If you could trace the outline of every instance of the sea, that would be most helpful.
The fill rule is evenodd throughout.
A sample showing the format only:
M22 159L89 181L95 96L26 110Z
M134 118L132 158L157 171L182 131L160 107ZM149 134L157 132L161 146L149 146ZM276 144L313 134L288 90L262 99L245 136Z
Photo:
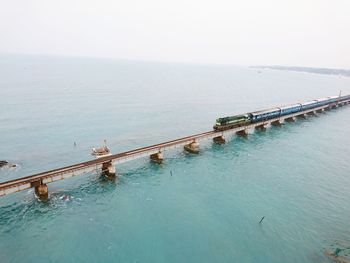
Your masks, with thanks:
M263 262L273 263L312 262L332 262L324 253L337 251L341 257L350 258L350 107L345 106L276 127L269 127L265 132L250 131L247 138L231 136L224 145L216 145L211 141L201 141L199 155L188 154L181 148L164 152L164 164L152 163L146 158L118 165L116 179L109 180L97 173L91 173L57 182L48 185L50 197L47 203L37 200L32 189L0 198L0 263L45 262ZM113 154L211 130L216 118L325 97L350 93L350 78L346 76L252 68L248 66L214 65L26 55L0 55L0 160L6 160L18 166L0 168L0 183L9 180L93 159L90 148L103 146L105 139Z

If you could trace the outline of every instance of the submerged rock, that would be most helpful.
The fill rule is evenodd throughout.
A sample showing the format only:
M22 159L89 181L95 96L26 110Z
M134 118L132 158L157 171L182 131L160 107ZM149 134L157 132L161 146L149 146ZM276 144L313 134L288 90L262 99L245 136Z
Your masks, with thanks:
M0 160L0 167L1 167L5 166L9 164L10 163L4 160Z
M350 245L347 241L337 240L330 246L333 248L325 250L325 255L330 258L335 262L342 263L350 263L350 259L349 255L350 249Z
M327 251L326 250L325 255L330 258L335 262L342 263L350 263L350 259L348 259L344 257L338 255L341 250L335 249L337 250L333 252L329 251Z
M9 162L5 160L0 160L0 168L5 167L13 168L18 166L19 165L15 164Z

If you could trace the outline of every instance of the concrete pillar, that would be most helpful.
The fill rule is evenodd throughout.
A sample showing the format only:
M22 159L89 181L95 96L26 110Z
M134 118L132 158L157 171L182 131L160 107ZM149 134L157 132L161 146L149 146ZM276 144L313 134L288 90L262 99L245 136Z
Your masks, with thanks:
M224 144L225 143L225 139L223 135L215 137L214 136L213 140L215 143L220 144Z
M103 174L109 177L114 177L116 174L116 169L114 165L113 166L112 161L108 161L110 162L103 163L102 168L102 174Z
M293 122L297 119L294 117L288 117L290 118L286 118L285 121L289 122Z
M184 146L184 149L188 152L196 154L200 153L199 152L199 144L198 142L194 140L193 142Z
M152 161L156 163L162 163L164 158L163 155L163 153L159 151L160 152L150 155L151 162Z
M272 122L271 121L271 125L276 126L281 126L282 124L281 120L277 120Z
M263 124L256 126L255 129L261 131L266 131L267 124Z
M303 113L303 114L298 115L297 117L304 119L306 119L306 114Z
M238 136L247 137L248 136L248 132L245 128L244 130L237 131L236 133Z
M48 188L46 184L40 183L39 185L35 186L35 194L39 199L44 201L48 199Z

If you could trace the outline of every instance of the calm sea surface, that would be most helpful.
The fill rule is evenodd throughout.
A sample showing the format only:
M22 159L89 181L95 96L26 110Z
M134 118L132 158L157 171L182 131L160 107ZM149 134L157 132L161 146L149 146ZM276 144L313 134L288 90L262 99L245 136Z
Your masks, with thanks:
M32 190L0 198L0 263L17 262L282 262L330 262L324 256L325 250L350 247L350 107L344 107L276 128L270 128L265 132L252 132L248 139L233 137L223 146L214 145L209 141L201 144L201 152L197 157L184 153L181 149L165 152L166 162L161 165L151 164L147 158L118 166L119 177L114 181L103 180L98 174L89 174L49 185L50 200L47 204L36 200ZM17 168L1 168L0 182L91 159L90 147L102 145L105 138L113 153L210 130L216 117L339 94L339 90L350 95L350 78L345 77L270 70L258 70L244 67L176 64L69 58L0 56L0 158L18 164ZM350 254L349 249L341 252ZM262 224L257 223L264 217Z

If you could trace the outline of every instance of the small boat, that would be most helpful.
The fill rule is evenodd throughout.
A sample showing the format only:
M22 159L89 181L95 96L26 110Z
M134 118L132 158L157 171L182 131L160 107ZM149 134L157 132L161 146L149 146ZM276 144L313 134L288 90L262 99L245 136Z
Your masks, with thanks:
M97 158L99 158L111 155L111 153L110 149L106 146L98 148L92 148L92 152L91 154Z

